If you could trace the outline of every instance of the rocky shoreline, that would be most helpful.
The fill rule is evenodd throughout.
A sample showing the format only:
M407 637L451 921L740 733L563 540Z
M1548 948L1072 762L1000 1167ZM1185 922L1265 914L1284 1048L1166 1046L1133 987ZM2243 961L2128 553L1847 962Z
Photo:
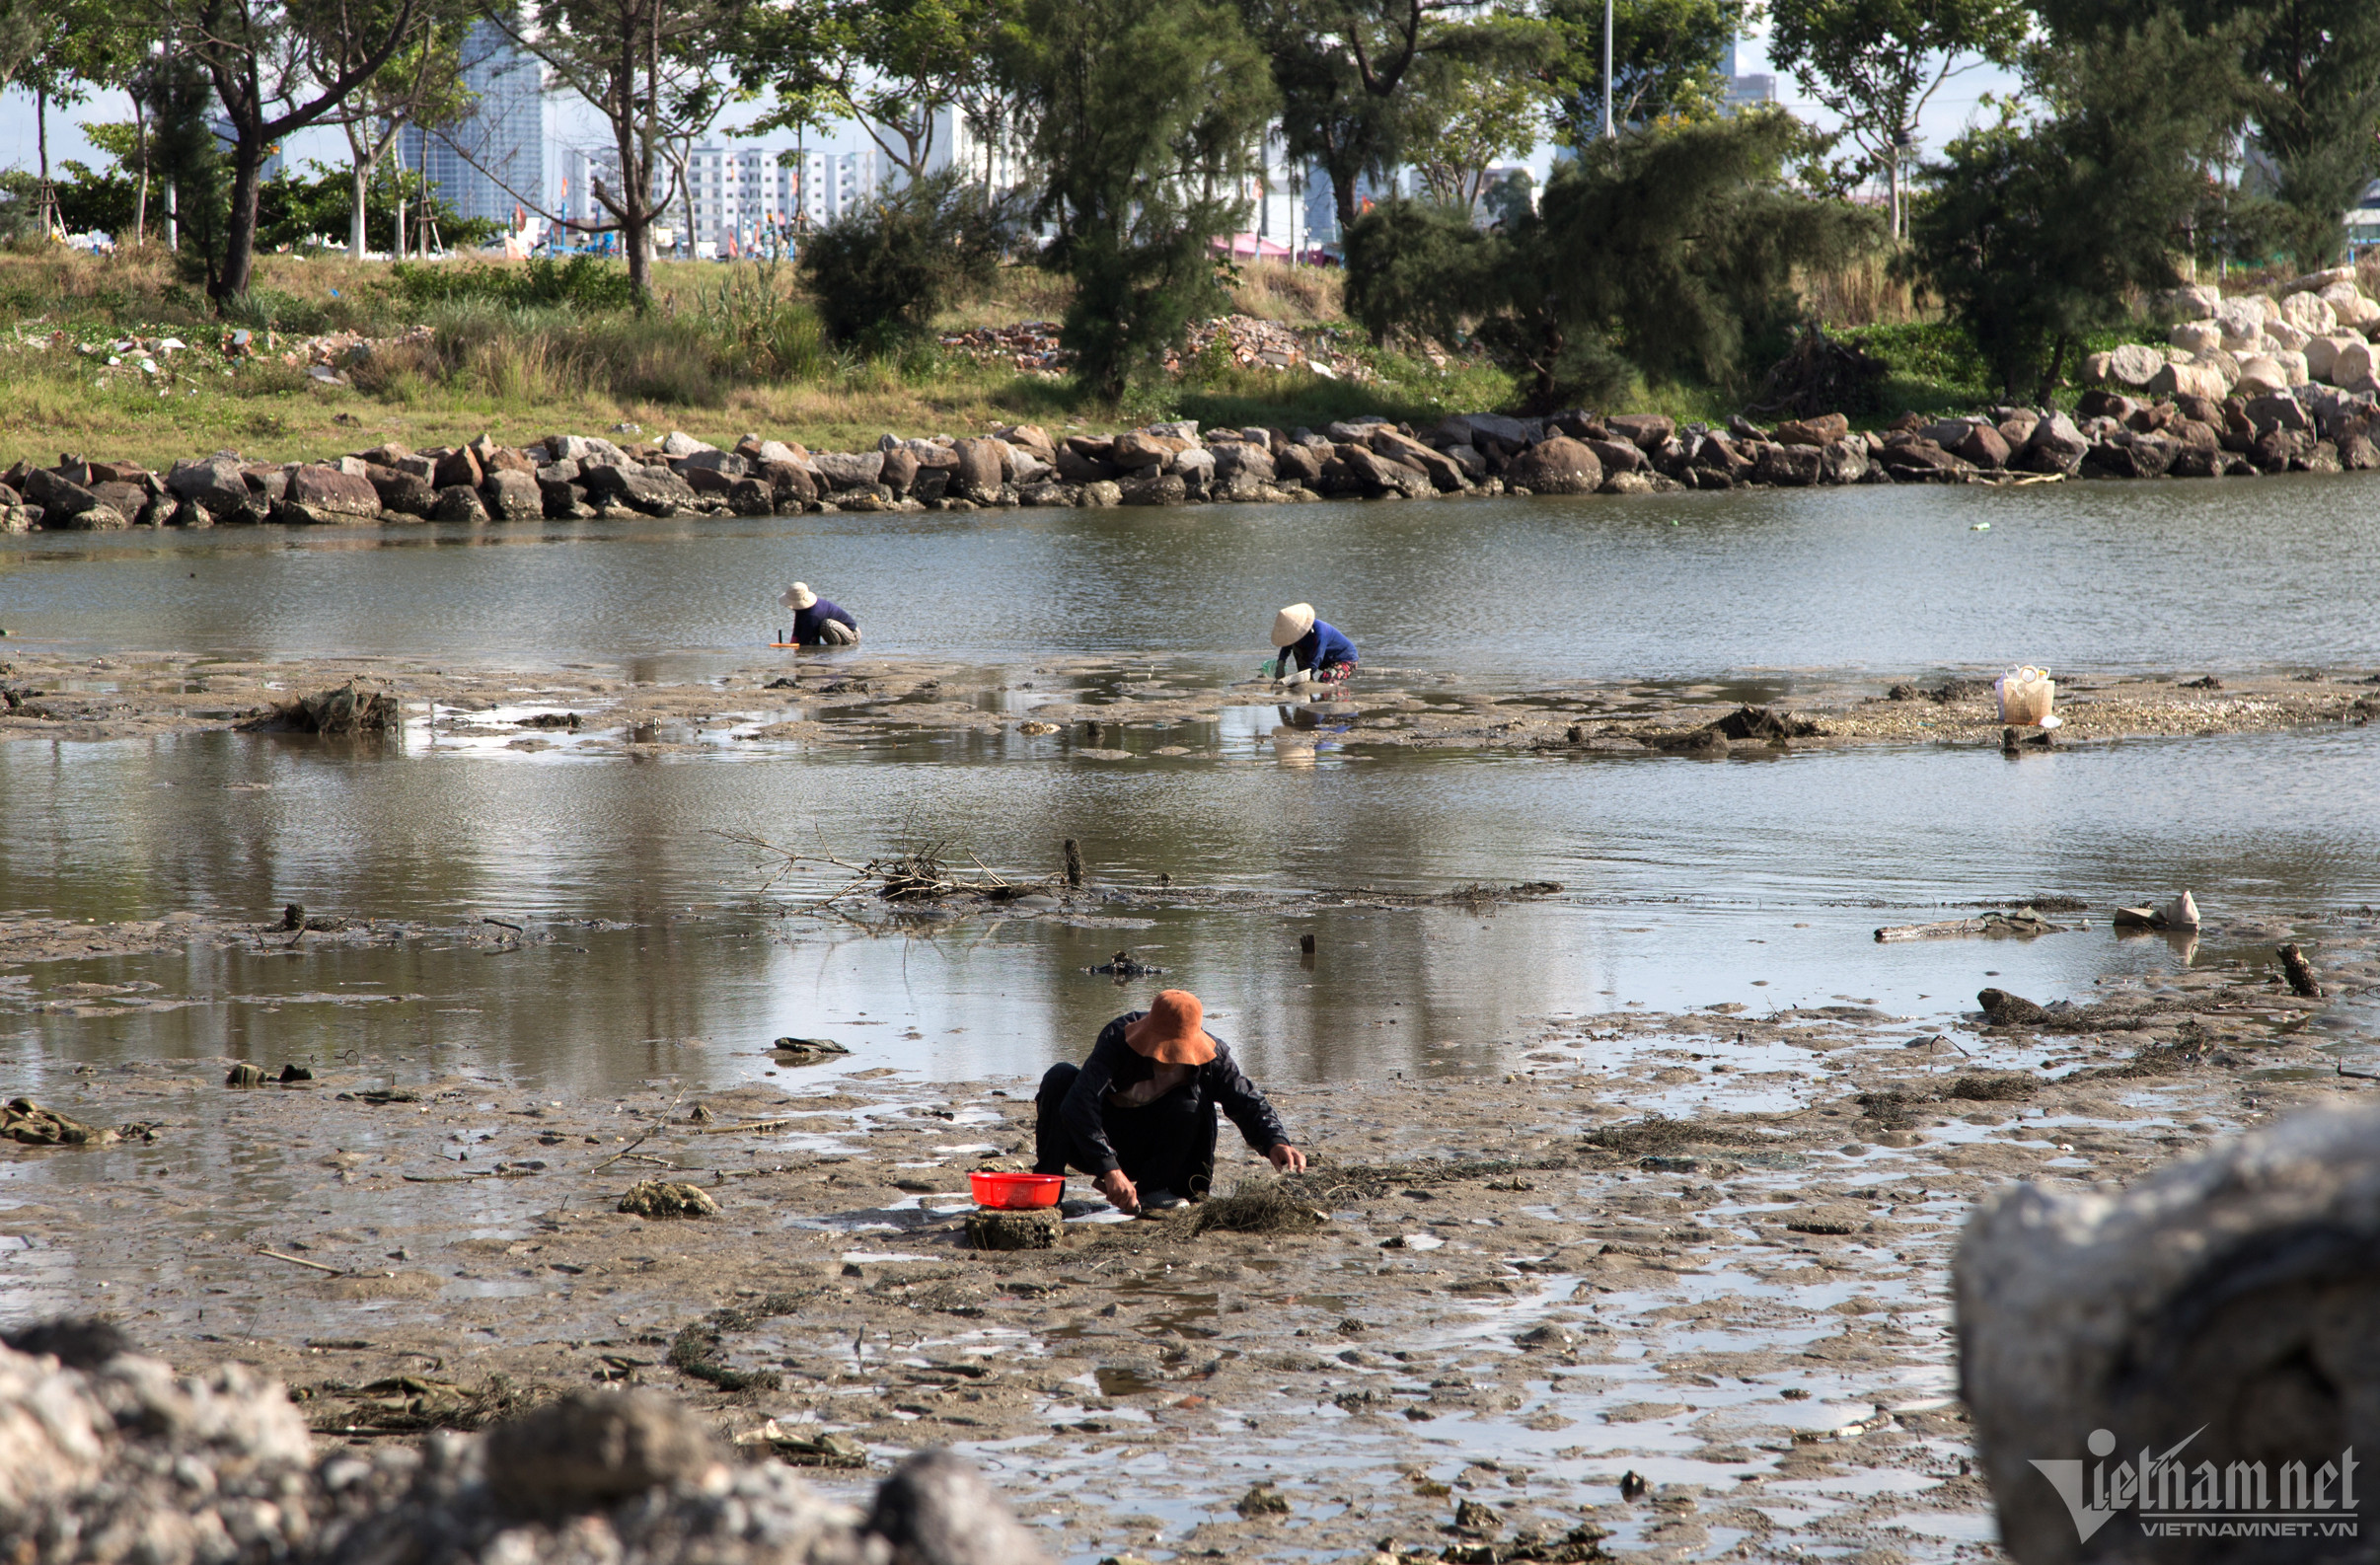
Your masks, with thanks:
M750 433L726 450L675 431L655 445L569 434L515 448L483 435L464 446L416 451L388 443L326 462L263 464L227 451L176 463L169 472L70 455L47 469L21 462L0 476L0 531L106 531L135 526L480 524L676 516L1303 501L1511 494L1609 494L1874 483L2036 483L2077 478L2215 477L2380 467L2380 394L2309 384L2218 399L2182 389L2158 400L2086 392L2076 413L2009 407L1939 420L1908 413L1885 430L1856 432L1839 412L1763 426L1738 415L1723 429L1654 414L1452 415L1422 431L1373 415L1312 428L1210 428L1189 419L1111 434L1052 434L1036 424L1002 425L982 437L881 438L875 450L834 453Z

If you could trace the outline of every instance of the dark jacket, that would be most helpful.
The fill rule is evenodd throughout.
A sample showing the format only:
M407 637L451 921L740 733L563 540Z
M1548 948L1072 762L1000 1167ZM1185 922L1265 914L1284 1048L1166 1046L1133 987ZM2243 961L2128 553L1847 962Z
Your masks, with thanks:
M831 601L822 598L808 608L795 611L792 640L799 645L820 645L819 628L822 624L831 621L840 623L855 631L859 628L850 613Z
M1302 638L1284 650L1282 666L1284 673L1291 669L1318 670L1339 663L1353 664L1357 662L1357 652L1350 639L1333 627L1317 620L1313 628Z
M1096 1175L1116 1169L1120 1164L1103 1125L1104 1098L1108 1091L1148 1081L1157 1064L1134 1050L1124 1037L1126 1027L1147 1013L1139 1010L1115 1018L1104 1026L1060 1110L1080 1149L1097 1160ZM1275 1110L1257 1086L1239 1070L1227 1044L1217 1038L1216 1058L1195 1070L1186 1085L1229 1117L1252 1149L1264 1154L1291 1141Z

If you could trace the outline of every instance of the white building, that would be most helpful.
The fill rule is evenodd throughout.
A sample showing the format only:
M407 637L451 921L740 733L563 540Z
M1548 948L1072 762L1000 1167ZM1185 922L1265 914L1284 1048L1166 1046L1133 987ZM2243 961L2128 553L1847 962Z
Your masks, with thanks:
M519 215L533 216L545 200L545 109L540 66L499 29L483 20L473 25L463 43L463 84L476 98L471 113L455 125L432 131L410 124L400 133L398 155L403 167L422 174L436 193L463 217L486 219L512 229Z

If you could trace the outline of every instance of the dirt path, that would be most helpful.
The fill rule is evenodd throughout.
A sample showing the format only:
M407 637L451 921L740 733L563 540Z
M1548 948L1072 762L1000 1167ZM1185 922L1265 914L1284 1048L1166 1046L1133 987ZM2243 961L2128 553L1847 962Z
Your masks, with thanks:
M150 1350L185 1365L248 1361L288 1380L327 1439L404 1439L424 1427L473 1424L559 1386L651 1382L692 1397L730 1435L834 1433L880 1467L898 1452L948 1442L969 1449L1072 1560L1165 1553L1234 1559L1363 1556L1576 1558L1598 1531L1606 1549L1648 1560L1805 1549L1877 1561L1948 1558L1987 1537L1986 1496L1969 1473L1945 1298L1948 1256L1967 1205L2010 1177L2121 1180L2301 1102L2364 1096L2320 1048L2325 1006L2359 1004L2380 978L2370 920L2338 925L2313 943L2339 1003L2298 1000L2267 969L2243 966L2108 984L2084 1021L1934 1032L1854 1005L1758 1016L1733 1008L1547 1021L1502 1071L1293 1090L1278 1095L1299 1138L1318 1156L1292 1194L1328 1215L1310 1231L1196 1231L1193 1222L1070 1222L1060 1249L994 1255L963 1247L965 1170L1016 1160L1031 1131L1026 1084L927 1082L880 1070L826 1076L756 1059L749 1083L698 1099L671 1079L620 1100L537 1099L492 1073L417 1080L403 1061L361 1061L315 1081L237 1091L222 1060L80 1068L47 1105L100 1127L136 1126L129 1139L90 1148L0 1150L0 1319L96 1309L116 1314ZM690 1181L720 1206L716 1218L676 1223L623 1216L624 1191L647 1178ZM2264 938L2276 931L2224 928L2216 939Z

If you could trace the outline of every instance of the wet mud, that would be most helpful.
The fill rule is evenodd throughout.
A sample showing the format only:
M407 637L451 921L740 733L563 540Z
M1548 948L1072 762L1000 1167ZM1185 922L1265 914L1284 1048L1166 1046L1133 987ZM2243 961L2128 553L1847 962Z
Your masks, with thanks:
M726 745L880 743L929 736L1017 735L1019 757L1128 763L1214 754L1231 713L1285 749L1326 744L1337 750L1669 754L1706 758L1881 744L2001 745L2004 732L1984 679L1870 680L1831 674L1650 685L1585 680L1516 690L1484 688L1460 675L1369 666L1346 691L1282 692L1266 682L1218 680L1205 666L1066 656L1019 668L849 654L751 664L709 679L639 681L621 668L471 669L377 657L250 661L167 653L78 658L16 649L0 668L0 740L100 740L264 725L305 699L348 687L396 699L407 737L435 745L646 757ZM2380 677L2357 669L2252 675L2146 669L2060 683L2056 746L2140 737L2273 732L2367 722L2380 713Z
M2366 914L2310 923L2214 922L2208 951L2268 953L2293 939L2324 980L2324 999L2295 994L2277 956L2226 955L2034 1001L2034 1019L1999 1023L1979 1009L1916 1024L1863 1005L1548 1016L1490 1068L1274 1092L1314 1170L1277 1183L1234 1142L1217 1183L1256 1198L1138 1223L1101 1209L1081 1179L1054 1248L985 1253L965 1243L968 1170L1021 1164L1031 1134L1029 1081L928 1082L884 1069L799 1068L759 1044L742 1085L701 1087L668 1076L593 1100L531 1093L492 1070L436 1075L406 1054L317 1060L312 1081L227 1087L225 1059L45 1069L44 1107L94 1126L147 1125L152 1141L0 1150L0 1279L11 1317L99 1308L178 1365L246 1362L289 1382L322 1438L364 1445L465 1426L586 1384L650 1383L690 1397L720 1430L858 1493L902 1452L946 1443L970 1453L1070 1562L1120 1556L1258 1559L1418 1554L1487 1562L1606 1552L1654 1561L1808 1552L1867 1560L1947 1560L1993 1536L1954 1386L1947 1255L1971 1202L2010 1178L2116 1182L2300 1105L2370 1095L2369 1005L2380 980L2380 927ZM707 1200L628 1200L623 1199L650 1186L688 1186Z

